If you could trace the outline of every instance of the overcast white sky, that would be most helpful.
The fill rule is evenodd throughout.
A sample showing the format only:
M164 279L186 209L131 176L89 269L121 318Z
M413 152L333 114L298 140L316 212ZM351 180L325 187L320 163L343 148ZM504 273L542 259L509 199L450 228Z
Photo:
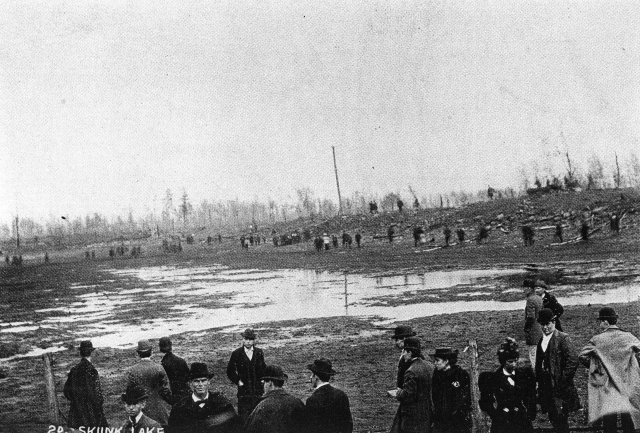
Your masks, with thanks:
M18 211L22 216L81 215L96 211L110 215L159 207L167 187L179 196L184 188L195 203L204 199L295 200L295 188L308 186L319 196L336 198L331 146L336 147L343 196L358 191L371 195L399 191L409 199L408 184L421 194L519 185L519 168L535 158L553 163L561 171L565 149L582 165L594 153L611 162L616 151L623 161L640 147L640 1L320 1L84 1L0 1L0 221L6 222Z

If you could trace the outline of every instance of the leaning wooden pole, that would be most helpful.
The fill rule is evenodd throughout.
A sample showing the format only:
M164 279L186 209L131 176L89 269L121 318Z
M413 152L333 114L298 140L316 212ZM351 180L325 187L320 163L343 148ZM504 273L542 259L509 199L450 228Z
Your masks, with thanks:
M487 430L482 413L479 406L480 393L478 385L479 376L478 355L477 343L475 339L470 339L468 342L469 352L471 359L471 373L470 371L471 387L472 413L472 420L473 424L472 433L485 433Z
M47 395L49 411L49 421L55 425L60 425L59 418L59 409L55 386L55 382L52 365L52 353L47 353L41 356L44 362L44 372L45 384Z
M335 146L332 146L333 158L335 175L336 179L337 188L339 203L339 215L342 215L342 204L341 195L338 176L337 166L335 152Z

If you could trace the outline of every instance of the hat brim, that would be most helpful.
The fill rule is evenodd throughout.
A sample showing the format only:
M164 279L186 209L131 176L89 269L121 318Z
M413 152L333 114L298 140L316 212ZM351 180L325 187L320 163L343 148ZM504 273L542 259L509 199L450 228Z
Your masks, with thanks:
M285 373L283 377L265 376L261 377L261 380L279 380L283 381L288 379L288 375L286 374Z
M136 399L134 398L127 398L126 394L122 394L121 397L121 401L126 404L132 405L140 402L149 398L147 394Z
M320 370L316 368L314 364L309 364L308 363L307 368L314 373L319 373L324 374L333 375L337 374L337 370L336 372L332 367L331 370L329 372Z
M201 374L193 375L192 377L190 374L189 378L190 382L192 380L203 378L210 379L214 377L214 374L212 373L208 373L207 375Z
M416 331L411 333L397 334L392 336L391 339L397 340L403 338L412 337L417 335Z

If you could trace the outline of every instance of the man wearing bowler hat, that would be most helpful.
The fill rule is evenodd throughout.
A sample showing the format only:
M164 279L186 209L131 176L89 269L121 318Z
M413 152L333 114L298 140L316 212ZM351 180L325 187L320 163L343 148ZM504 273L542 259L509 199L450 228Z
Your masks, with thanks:
M622 431L627 432L633 432L636 428L640 428L640 366L638 362L638 356L640 352L640 340L629 332L624 331L617 326L618 315L612 307L607 306L600 309L598 319L600 333L594 336L582 350L579 355L580 362L589 369L589 378L588 382L589 422L596 423L602 423L604 433L616 432L618 413L621 419Z
M432 380L434 369L432 363L421 358L421 341L415 337L404 338L403 355L408 366L404 374L403 386L397 389L396 398L400 403L391 428L391 433L430 433L431 429L433 409L432 394Z
M81 357L80 362L71 369L64 387L64 395L66 399L70 400L70 406L68 420L68 427L77 428L81 426L90 427L107 427L108 424L103 411L103 397L101 388L99 375L91 360L91 355L94 350L91 341L86 340L80 343L79 353Z
M391 338L395 341L395 347L401 351L402 351L404 343L404 339L408 337L413 337L417 334L412 330L411 326L405 325L399 325L394 329L394 334ZM398 388L402 387L403 382L404 378L404 372L408 366L401 352L397 366L396 383L396 387Z
M230 401L220 393L209 390L210 380L214 375L210 373L206 364L194 361L191 365L189 376L189 384L192 392L188 395L184 396L173 406L169 420L169 425L172 432L197 433L207 433L211 432L232 433L240 431L242 424Z
M249 416L244 427L245 433L303 433L308 431L309 417L304 403L298 398L288 393L283 387L285 381L288 377L278 365L267 365L262 378L264 385L264 395L262 399Z
M311 372L311 383L314 388L313 394L307 399L306 404L309 413L310 421L310 431L320 433L351 433L353 430L353 421L348 397L343 391L334 387L330 383L331 377L337 373L332 367L331 361L325 358L321 358L306 366Z
M138 433L142 428L142 431L152 433L158 433L162 426L157 422L145 415L143 412L148 396L144 388L137 385L132 385L127 388L125 393L121 395L121 399L124 404L126 414L128 419L123 425L121 429L121 433Z
M180 399L181 396L190 393L189 382L189 368L185 360L172 352L172 341L167 337L162 337L159 341L159 347L161 352L165 354L161 361L161 365L165 370L169 379L172 396L174 402Z
M544 308L539 312L538 321L542 328L543 335L537 346L535 371L538 388L538 401L541 406L542 413L548 413L549 420L558 433L568 432L568 414L580 408L579 398L574 383L574 377L578 362L577 354L568 335L555 329L555 315L551 309Z
M238 386L237 396L238 400L238 414L244 422L258 403L263 393L263 387L260 379L266 366L262 349L255 347L255 342L257 335L253 329L249 328L241 333L243 342L241 347L233 351L227 366L227 375L230 381Z
M148 340L142 340L138 342L137 353L139 357L139 362L127 370L127 386L136 385L142 386L148 395L148 399L144 412L147 416L163 425L167 425L170 408L170 405L173 401L168 377L163 367L151 360L152 347Z

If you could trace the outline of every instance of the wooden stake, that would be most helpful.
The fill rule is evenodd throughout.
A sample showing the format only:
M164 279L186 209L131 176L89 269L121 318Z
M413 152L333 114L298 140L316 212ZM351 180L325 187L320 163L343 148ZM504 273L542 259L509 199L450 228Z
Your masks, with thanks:
M470 374L471 384L472 422L473 425L472 430L473 433L487 433L487 427L482 413L479 406L480 393L478 385L479 376L478 355L477 343L475 339L470 339L468 342L469 352L471 359L471 370Z
M333 157L334 167L335 174L337 187L339 202L339 215L342 215L342 203L340 189L338 177L338 174L336 161L335 150L335 146L332 146Z
M53 357L51 353L47 353L41 356L44 362L44 376L49 408L49 421L55 425L60 425L59 418L59 409L55 387L55 382L52 365L52 359Z

